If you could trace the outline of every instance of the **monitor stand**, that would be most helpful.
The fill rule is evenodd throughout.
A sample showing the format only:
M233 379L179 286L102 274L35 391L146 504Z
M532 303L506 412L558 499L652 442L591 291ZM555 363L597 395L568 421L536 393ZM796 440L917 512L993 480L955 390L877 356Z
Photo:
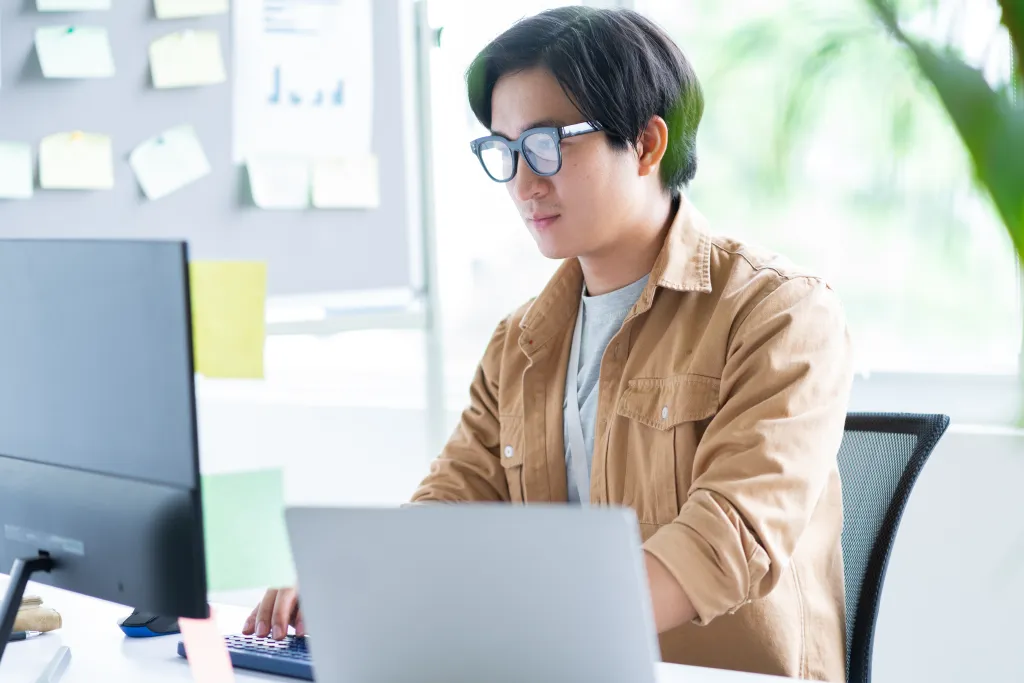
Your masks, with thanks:
M57 566L56 561L47 554L41 554L35 557L25 558L19 558L14 561L10 576L10 582L0 610L0 660L3 654L14 625L28 581L33 573L41 571L49 572Z

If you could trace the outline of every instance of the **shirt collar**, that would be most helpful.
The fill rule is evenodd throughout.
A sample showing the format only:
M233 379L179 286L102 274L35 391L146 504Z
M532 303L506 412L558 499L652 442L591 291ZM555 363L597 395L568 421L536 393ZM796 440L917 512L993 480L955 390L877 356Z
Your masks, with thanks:
M645 312L650 308L657 288L704 293L712 292L710 268L711 237L706 220L684 196L680 195L677 209L661 250L653 266L649 280L634 309L633 316ZM520 323L522 332L520 346L530 355L540 348L557 333L564 331L577 312L583 285L582 269L577 257L565 260L541 293L532 303Z

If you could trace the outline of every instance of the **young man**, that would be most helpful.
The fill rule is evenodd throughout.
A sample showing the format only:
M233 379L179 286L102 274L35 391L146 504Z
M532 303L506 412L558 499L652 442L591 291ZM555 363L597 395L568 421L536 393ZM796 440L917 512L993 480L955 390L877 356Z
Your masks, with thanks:
M704 103L699 83L680 49L652 23L632 11L569 7L521 20L482 51L468 71L469 98L475 115L493 133L471 144L489 178L503 183L544 256L565 261L541 295L498 324L471 388L471 402L454 434L412 500L418 502L507 501L630 505L639 518L654 609L665 661L835 681L845 680L841 494L837 462L852 374L850 346L841 306L827 284L780 259L731 240L711 237L704 219L680 192L696 172L695 138ZM294 591L271 591L246 624L246 631L283 636L289 622L303 630Z

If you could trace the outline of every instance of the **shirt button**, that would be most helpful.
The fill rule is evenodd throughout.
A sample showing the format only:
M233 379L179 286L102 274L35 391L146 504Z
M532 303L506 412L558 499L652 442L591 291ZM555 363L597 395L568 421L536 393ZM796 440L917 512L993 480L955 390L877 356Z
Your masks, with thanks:
M664 406L662 409L661 414L661 419L665 421L668 417L669 411L668 406Z
M512 458L514 454L514 450L512 446L510 445L509 445L505 447L504 452L504 456L507 458Z

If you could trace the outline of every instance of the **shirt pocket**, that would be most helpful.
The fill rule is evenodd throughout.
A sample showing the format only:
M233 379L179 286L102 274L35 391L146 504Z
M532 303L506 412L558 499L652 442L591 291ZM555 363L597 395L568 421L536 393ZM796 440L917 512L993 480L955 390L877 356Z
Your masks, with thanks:
M524 503L523 470L524 441L523 434L523 416L501 416L500 421L498 455L506 477L511 503Z
M697 445L708 422L718 411L720 380L699 375L679 375L661 378L642 378L629 381L616 406L617 415L627 420L625 471L623 479L623 503L635 508L641 524L668 524L677 517L692 478L693 463Z

